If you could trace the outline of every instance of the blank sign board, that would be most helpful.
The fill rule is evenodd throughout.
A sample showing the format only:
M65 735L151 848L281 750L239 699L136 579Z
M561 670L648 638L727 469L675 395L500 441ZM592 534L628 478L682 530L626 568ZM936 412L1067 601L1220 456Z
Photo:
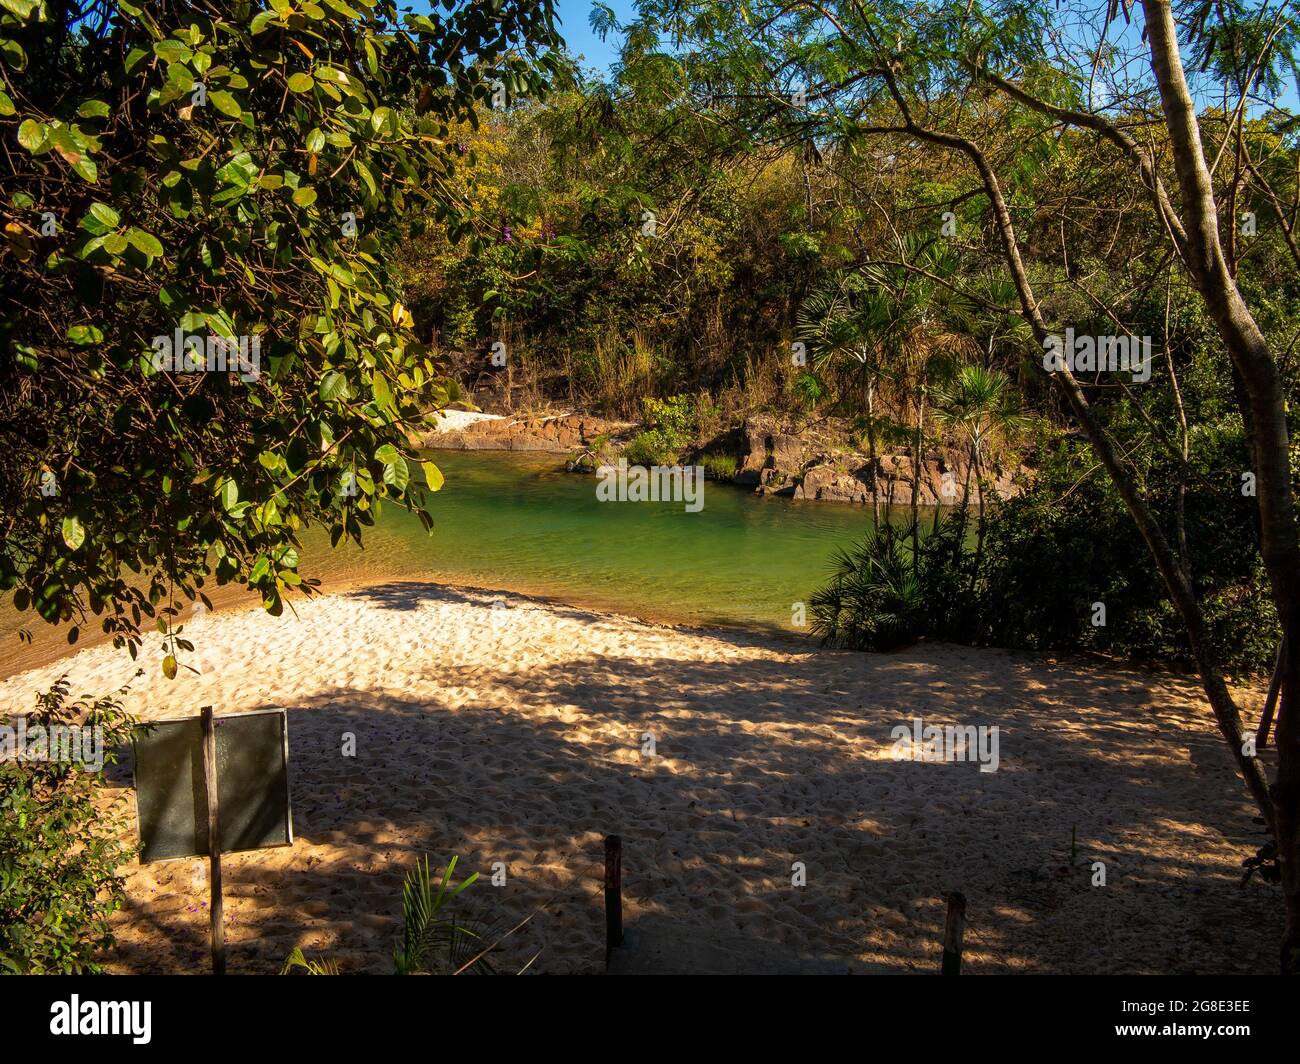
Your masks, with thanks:
M292 826L288 787L287 719L283 710L268 710L214 718L221 852L229 852L292 845ZM207 803L203 764L203 735L200 717L156 722L137 727L133 736L135 781L142 863L208 855Z

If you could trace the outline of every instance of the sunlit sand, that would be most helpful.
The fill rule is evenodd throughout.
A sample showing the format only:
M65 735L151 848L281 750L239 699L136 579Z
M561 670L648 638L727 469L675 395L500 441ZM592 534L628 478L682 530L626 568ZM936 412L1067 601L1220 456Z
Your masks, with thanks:
M167 682L149 651L126 705L144 719L283 706L288 709L295 846L226 857L226 935L232 971L272 972L295 946L336 959L344 971L387 971L400 922L401 877L421 852L440 865L453 854L484 877L466 893L502 928L543 909L496 951L499 968L549 972L596 972L604 966L599 868L603 835L623 835L625 922L657 963L681 970L937 971L945 892L959 888L968 896L967 972L1084 972L1274 971L1280 915L1271 887L1239 887L1241 856L1254 850L1249 806L1192 680L1163 673L931 643L888 655L827 652L755 634L670 628L496 593L394 582L306 601L278 620L255 610L215 613L188 627L198 672ZM117 917L116 971L195 971L204 968L208 929L203 861L126 866L129 904ZM893 760L891 730L920 717L928 723L999 727L999 767ZM5 681L3 711L30 710L32 695L66 671L75 691L106 692L129 680L135 668L124 654L103 645ZM490 884L494 862L505 862L506 884ZM791 886L794 863L805 866L806 886ZM355 736L356 757L341 755L347 732ZM1094 886L1095 862L1105 863L1106 886Z

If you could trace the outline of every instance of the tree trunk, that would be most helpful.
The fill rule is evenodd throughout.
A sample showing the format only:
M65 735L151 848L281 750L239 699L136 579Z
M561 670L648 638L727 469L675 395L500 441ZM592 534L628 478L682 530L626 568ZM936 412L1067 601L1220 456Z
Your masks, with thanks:
M877 460L877 450L875 436L874 397L874 375L869 372L867 382L867 401L868 423L867 427L870 465L872 482L873 518L875 528L880 529L880 511Z
M923 371L915 426L913 456L913 470L911 490L911 533L913 556L913 574L919 577L919 492L925 399L926 377Z
M983 472L979 452L978 444L972 444L972 463L975 470L976 488L978 495L977 539L973 565L970 582L970 590L974 592L984 545L986 523Z

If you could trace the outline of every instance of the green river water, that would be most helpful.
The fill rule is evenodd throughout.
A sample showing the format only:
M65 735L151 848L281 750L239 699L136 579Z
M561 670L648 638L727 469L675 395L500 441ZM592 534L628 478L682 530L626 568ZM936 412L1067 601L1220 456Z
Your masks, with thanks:
M866 507L758 496L751 489L710 481L705 483L702 510L688 513L681 502L598 502L595 477L564 473L560 456L502 452L437 451L430 455L446 475L446 486L431 500L436 525L431 536L408 514L387 510L379 527L368 532L364 554L353 549L330 552L320 536L304 539L304 568L328 580L374 576L417 577L490 588L502 588L666 621L793 630L792 609L823 582L833 551L860 538L871 522Z
M596 477L564 473L561 455L504 452L434 451L430 455L446 475L445 488L431 497L436 526L430 536L413 516L395 508L386 509L377 527L366 531L364 551L350 544L331 550L324 530L308 530L303 537L301 573L322 579L323 590L393 580L425 580L512 591L666 622L800 632L792 614L824 581L834 550L857 541L871 524L868 507L759 496L750 489L708 480L700 512L687 512L681 502L600 502L596 495ZM0 676L49 662L70 651L62 635L29 614L21 617L8 608L0 612ZM255 605L255 599L235 587L209 588L219 609ZM25 624L36 642L20 645L16 633ZM79 645L98 641L98 632L91 630Z

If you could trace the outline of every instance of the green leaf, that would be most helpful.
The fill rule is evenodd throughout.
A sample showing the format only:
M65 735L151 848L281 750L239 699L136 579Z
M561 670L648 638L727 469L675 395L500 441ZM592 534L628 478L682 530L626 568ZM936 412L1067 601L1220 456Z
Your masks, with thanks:
M27 119L21 123L18 132L18 143L29 152L36 153L46 141L47 133L47 126L32 119Z
M309 73L299 72L292 75L288 80L288 86L290 90L296 93L305 93L309 91L313 88L315 83L314 79Z
M10 116L16 113L15 107L10 97L2 91L0 91L0 117L5 117Z
M229 512L235 508L239 498L239 493L236 481L233 478L229 478L224 481L220 490L220 498L224 509Z
M430 461L425 461L421 463L421 467L424 473L428 490L435 492L440 490L444 484L444 476L436 465Z
M232 118L239 118L243 113L240 105L235 99L232 94L224 90L209 92L208 99L218 111Z
M80 117L87 118L96 118L105 117L111 112L108 103L100 100L87 100L79 106L77 113Z
M385 465L383 473L384 482L395 487L403 492L409 484L409 468L406 460L397 454L395 461Z
M148 58L149 52L142 48L136 47L131 49L123 63L125 73L129 75L134 73L139 64Z
M342 374L335 371L330 371L323 376L319 388L319 396L322 401L330 402L347 394L347 380Z
M162 664L162 671L165 677L170 680L174 680L178 673L177 661L173 655L169 654L164 657Z
M0 59L14 70L20 72L26 69L27 63L27 56L21 46L15 41L11 39L0 39Z
M35 12L43 6L42 0L0 0L0 5L11 13L20 22L28 21Z
M94 325L75 325L68 329L67 337L70 342L83 346L102 342L104 335L101 329Z
M161 257L164 252L163 246L157 238L141 229L132 228L127 231L126 235L130 243L144 254L154 258Z
M316 189L308 186L300 188L293 193L292 198L292 202L299 207L307 207L312 205L317 199L317 194Z
M75 516L64 517L62 524L62 538L67 547L74 552L81 547L85 539L85 531Z
M166 63L171 64L185 62L193 56L193 51L181 41L173 38L169 38L155 43L153 47L154 54Z
M115 230L120 222L120 217L117 211L108 205L98 201L91 204L88 212L79 223L80 227L94 236L102 236Z
M371 118L371 126L376 135L386 134L395 135L397 128L396 114L390 108L381 106L373 111Z

